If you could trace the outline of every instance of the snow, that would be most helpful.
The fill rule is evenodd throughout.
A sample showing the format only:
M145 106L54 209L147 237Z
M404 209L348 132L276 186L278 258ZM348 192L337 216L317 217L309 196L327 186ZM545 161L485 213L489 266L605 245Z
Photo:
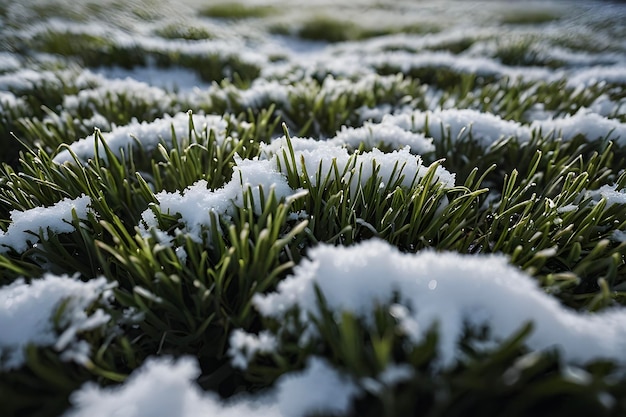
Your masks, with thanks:
M552 131L565 140L570 140L579 135L585 136L587 140L591 140L607 138L615 141L622 146L626 144L626 123L622 123L617 120L604 117L598 114L589 112L582 108L575 114L556 119L538 121L531 123L531 129L540 130L544 134Z
M264 79L258 79L249 88L242 91L237 90L239 97L239 103L245 108L259 109L264 107L273 103L280 105L287 109L290 107L289 100L289 92L294 88L276 81L268 81Z
M209 190L207 182L203 180L196 182L181 193L177 192L163 192L156 194L160 211L169 214L180 214L180 220L184 225L181 231L187 234L196 242L202 242L205 231L210 229L213 222L213 215L231 215L236 207L245 207L244 192L247 191L252 200L251 205L256 214L261 214L263 208L261 202L268 199L272 190L278 201L294 194L294 190L290 188L285 177L274 169L276 163L266 160L244 160L238 159L234 168L232 179L221 188L213 191ZM145 237L158 225L151 209L147 209L142 215L145 225L141 223L140 227ZM169 239L162 237L165 242Z
M617 189L617 184L612 185L602 185L599 189L595 190L590 190L585 192L585 197L591 198L593 202L597 203L602 199L606 200L607 207L609 207L616 204L621 205L626 204L626 189Z
M424 166L420 156L411 154L410 149L406 147L389 153L385 153L376 148L370 151L351 155L345 147L339 146L332 141L318 141L311 139L293 137L289 139L294 151L295 169L301 175L306 171L308 179L313 186L319 185L317 181L318 175L322 180L328 177L341 181L349 182L351 193L355 194L358 188L364 186L373 175L376 170L378 176L384 185L398 181L403 187L411 187L428 172L428 166ZM282 137L275 140L270 145L262 145L262 157L269 158L279 164L283 172L287 174L287 166L293 163L289 154L289 146L287 137ZM441 167L437 167L434 180L442 183L449 188L454 186L454 175ZM334 178L335 167L341 178Z
M304 371L285 374L277 381L275 390L254 397L246 396L228 401L220 400L216 394L203 392L193 381L201 374L196 360L189 357L184 357L177 360L169 358L150 358L120 387L101 388L92 383L85 384L82 388L72 394L70 399L73 406L63 417L105 417L117 415L127 417L192 417L217 415L221 417L247 417L252 415L262 417L304 417L316 412L334 415L349 412L352 398L358 394L356 384L332 368L325 360L318 358L310 358Z
M114 0L103 9L80 4L75 12L92 13L111 7L114 18L78 23L36 16L50 0L27 0L7 6L1 33L28 46L35 35L50 31L103 37L122 48L135 48L148 56L145 67L50 70L66 65L63 59L30 51L28 60L9 52L0 52L0 106L12 124L40 99L51 110L41 113L41 134L64 131L66 120L73 120L74 127L98 127L115 156L139 145L150 153L161 143L170 148L175 137L193 141L204 127L223 143L235 117L176 113L189 107L257 112L275 102L277 117L308 116L312 106L323 113L338 99L360 107L348 116L362 119L363 126L343 126L331 137L291 138L293 160L286 137L268 138L258 159L235 158L232 179L213 190L203 179L182 190L156 193L157 203L141 213L140 236L155 235L160 244L171 245L181 233L202 244L218 215L227 222L248 196L251 209L259 215L270 192L287 204L307 191L291 189L286 178L288 164L316 187L326 178L347 184L353 194L376 174L383 185L413 186L429 169L422 158L449 136L453 144L471 137L484 149L509 136L526 143L538 132L568 141L582 134L588 141L605 138L626 146L623 88L626 84L626 44L621 34L626 9L616 5L551 4L561 19L541 26L541 39L530 39L539 28L501 26L496 16L503 2L453 3L400 1L384 7L369 0L357 0L341 5L331 0L315 0L312 7L288 7L288 0L271 0L282 14L231 26L213 18L188 19L202 2L190 0L162 8L159 16L142 22L139 13L157 12L166 2L159 0L132 7L137 16L124 12ZM606 358L623 365L626 345L626 313L623 307L592 314L570 311L500 255L474 256L428 251L405 255L382 241L374 240L349 247L319 246L306 251L307 256L272 293L255 295L254 305L262 315L277 319L278 333L258 328L254 334L236 328L230 335L228 351L232 366L244 371L257 356L281 350L281 336L290 331L290 319L308 326L302 340L317 337L309 318L320 314L313 288L319 287L333 313L350 311L371 324L374 304L385 305L409 341L418 344L433 325L440 330L440 367L452 367L459 358L458 344L466 325L488 325L494 342L507 338L528 321L534 328L526 342L531 354L519 360L520 369L544 350L557 349L566 363L564 375L577 383L587 383L589 376L575 365ZM72 396L72 408L65 416L295 416L349 413L352 400L365 392L384 395L384 389L416 376L408 364L391 363L375 377L353 380L323 358L310 357L303 370L284 374L268 392L225 400L201 390L195 382L202 370L194 358L150 358L121 386L85 385ZM0 371L23 367L28 344L56 349L62 359L88 365L92 347L80 333L108 325L110 318L103 308L91 308L110 288L103 277L82 283L77 277L48 275L29 281L21 278L0 288ZM538 102L529 109L520 123L473 109L453 109L454 98L419 75L451 72L485 77L506 80L523 92L520 102L537 92L525 82L552 83L562 81L573 97L591 98L586 109L575 103L566 115ZM21 255L51 234L74 233L73 218L85 219L91 214L90 197L84 196L26 210L12 210L0 233L0 255ZM313 42L271 34L267 29L278 23L296 24L336 5L344 19L377 28L429 25L443 20L441 11L448 8L444 26L435 34L398 34L342 43ZM150 58L164 55L206 63L210 58L227 77L233 75L229 62L238 61L261 69L259 79L210 84L188 67L158 68ZM85 162L105 152L95 133L59 150L54 159L57 164ZM607 207L626 204L626 190L614 184L583 192L576 202L556 209L569 218L583 200L606 201ZM156 30L171 22L206 27L213 39L193 41L155 37ZM504 65L498 52L521 44L530 38L529 60L539 66ZM102 104L137 117L125 126L116 126L96 109ZM456 175L439 166L434 179L447 189L455 186ZM157 211L179 216L178 226L161 231ZM626 230L607 230L607 235L617 243L626 242ZM148 114L138 115L124 107L124 98L143 107ZM50 320L67 299L58 329ZM174 253L184 263L189 259L184 246L177 246ZM291 221L309 218L305 210L288 214ZM499 199L497 190L490 190L483 204ZM58 7L69 7L71 0L54 0ZM607 404L617 401L608 394L598 399ZM137 287L139 295L155 298L148 290ZM495 92L492 102L503 97L507 89ZM446 50L473 44L457 54ZM20 20L35 22L21 31ZM553 256L555 247L537 253ZM544 4L536 1L524 5L529 8ZM360 218L358 225L375 228ZM298 309L300 316L287 315Z
M446 109L427 112L416 111L408 114L390 115L384 117L382 123L393 124L407 130L422 132L427 131L429 136L433 137L436 141L440 141L449 136L451 140L456 141L469 135L485 148L491 145L501 138L516 137L522 141L530 140L531 132L529 128L516 121L504 120L498 116L490 113L485 113L470 109Z
M504 120L500 116L471 109L444 109L432 111L417 111L383 117L382 124L398 126L407 131L426 132L438 142L449 136L454 141L466 138L469 135L482 146L487 148L501 138L514 137L523 142L530 140L533 132L540 132L544 135L553 133L565 140L571 140L578 135L582 135L591 140L608 137L622 144L626 143L626 124L614 119L610 119L584 109L579 110L576 114L559 118L533 121L529 126L516 121Z
M183 68L162 68L151 66L144 67L136 67L129 69L118 67L108 67L98 68L93 71L109 79L113 82L120 80L137 80L150 86L163 89L170 91L188 92L198 88L204 89L209 88L210 84L202 80L197 73L189 69Z
M73 110L85 107L93 107L95 103L105 103L119 96L126 97L128 101L135 102L143 102L148 103L153 108L152 112L158 112L162 114L172 109L172 98L162 89L131 78L104 80L103 84L93 88L83 89L76 95L69 95L64 97L63 107L69 110Z
M86 219L91 199L84 195L75 199L66 198L49 207L36 207L25 211L13 210L10 213L11 222L6 232L0 230L0 254L8 252L10 248L19 253L23 252L32 244L39 242L39 233L41 233L44 239L48 239L49 233L72 233L75 229L72 223L74 212L79 219Z
M279 409L282 416L304 417L314 413L334 415L345 415L350 411L352 398L358 394L358 389L354 383L347 378L341 375L323 359L313 357L308 360L307 367L303 373L283 375L277 384L278 390Z
M432 143L432 139L426 138L423 134L411 132L392 124L377 124L366 122L364 126L356 128L343 126L340 132L333 138L328 141L340 145L348 145L353 148L357 148L362 144L367 148L373 148L379 146L380 143L396 148L401 148L408 146L413 153L422 154L432 152L436 149Z
M581 363L602 359L624 362L623 352L626 347L626 308L613 309L593 314L576 312L564 307L554 298L542 291L534 280L509 264L504 256L498 255L483 256L427 251L411 254L400 253L397 249L382 241L373 240L349 247L337 247L321 245L309 251L309 258L296 266L293 274L279 284L276 292L254 296L253 304L263 316L271 317L286 326L286 313L297 307L299 312L299 322L308 329L301 337L310 337L316 333L308 316L320 318L320 308L316 300L315 287L320 290L330 311L336 313L346 311L361 317L370 325L374 319L372 306L390 304L395 294L400 294L399 306L394 306L391 311L399 322L399 329L407 330L407 335L415 344L422 341L426 331L435 325L439 332L439 351L442 367L452 366L459 357L457 344L463 335L465 322L475 326L488 324L493 340L503 340L511 335L525 323L533 323L533 330L527 341L528 348L535 350L557 349L566 362Z
M48 274L27 284L22 278L0 288L0 351L0 370L10 370L18 368L25 363L24 349L30 345L53 348L62 352L61 358L85 364L88 359L89 345L79 339L79 333L99 327L107 323L110 317L99 308L89 316L85 310L94 304L99 297L108 289L107 279L99 278L84 282L72 277ZM52 319L63 303L63 310L58 323L60 329L56 329Z
M213 222L214 216L231 216L236 207L245 208L244 191L251 197L250 206L258 216L263 208L261 202L268 199L271 191L278 200L297 197L303 190L293 190L288 184L286 162L291 160L282 153L289 152L286 137L281 137L266 145L262 145L263 150L262 159L244 160L236 158L232 179L221 188L209 191L206 180L200 180L181 192L160 192L155 196L158 201L158 209L163 213L174 215L179 213L182 226L176 233L185 233L198 243L202 242ZM408 147L388 153L375 149L351 157L346 149L329 141L315 141L311 139L290 138L294 149L298 172L302 173L304 168L309 174L309 181L316 186L318 174L323 178L334 173L332 166L336 165L341 176L338 180L349 182L353 194L376 174L384 184L397 182L404 187L412 187L416 181L424 176L429 167L422 165L420 156L411 154ZM143 220L139 227L143 236L148 237L154 230L162 243L171 243L172 239L158 229L158 222L151 208L142 213ZM454 187L454 175L441 167L437 167L434 180L449 188ZM276 170L279 165L281 171Z
M0 91L6 90L7 91L16 92L27 91L36 88L39 84L55 85L56 87L60 87L60 82L57 76L52 71L37 71L30 69L19 69L21 70L0 75Z
M269 332L263 331L256 335L250 334L245 332L240 329L235 329L231 334L229 341L230 346L228 352L232 357L232 363L235 368L246 369L251 359L258 353L270 353L276 350L277 346L277 339Z
M102 137L115 155L120 158L121 153L134 145L137 140L146 152L152 151L163 141L165 145L171 147L173 138L189 138L190 132L190 115L186 113L179 113L172 117L168 116L161 119L157 119L151 122L143 122L133 121L127 125L114 128L111 132L101 133ZM218 142L223 141L228 122L220 116L210 115L199 115L193 114L191 116L196 132L206 129L214 132ZM95 147L96 133L70 144L70 148L82 162L95 157ZM54 157L53 161L59 164L74 161L70 152L64 149ZM104 147L102 143L98 143L100 157L105 158Z

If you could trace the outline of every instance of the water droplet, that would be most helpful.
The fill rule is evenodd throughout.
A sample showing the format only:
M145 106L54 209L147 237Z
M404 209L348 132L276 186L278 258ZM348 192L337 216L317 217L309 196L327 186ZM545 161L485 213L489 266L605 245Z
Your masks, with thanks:
M428 284L428 288L431 290L435 290L436 289L438 284L437 280L430 280Z

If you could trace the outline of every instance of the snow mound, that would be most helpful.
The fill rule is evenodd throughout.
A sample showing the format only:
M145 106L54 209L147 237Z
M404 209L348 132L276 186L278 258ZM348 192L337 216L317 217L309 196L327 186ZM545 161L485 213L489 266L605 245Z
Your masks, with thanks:
M566 361L585 362L597 359L607 359L624 362L623 352L626 347L626 309L616 309L594 314L577 313L560 305L558 301L541 290L533 279L507 263L506 257L495 255L484 256L426 251L415 254L403 253L383 241L372 240L350 247L318 246L309 252L310 259L304 261L295 268L294 274L280 283L276 292L264 295L256 294L252 302L262 315L282 321L287 312L297 307L300 312L299 320L310 330L301 337L309 337L314 330L310 323L310 315L321 318L314 288L319 288L331 312L348 311L373 323L373 306L392 303L394 294L399 294L400 301L389 310L397 319L400 327L414 343L418 343L432 326L437 326L440 338L439 351L442 364L446 366L453 364L458 356L457 343L462 336L466 323L477 326L488 325L494 340L502 340L512 335L526 323L533 323L533 330L526 343L532 350L558 349Z
M89 316L85 311L109 288L105 277L84 282L70 277L48 274L27 284L23 279L19 279L10 284L0 288L0 359L0 370L11 370L21 366L25 363L24 349L29 345L52 347L62 352L61 359L72 360L79 363L87 363L90 349L89 344L78 339L78 333L105 325L111 317L99 308ZM60 332L55 328L54 317L62 305L63 311L58 322Z
M25 211L13 210L10 212L11 222L6 232L0 231L0 254L8 252L10 247L20 253L25 251L28 247L29 243L37 243L39 240L39 232L43 234L44 239L47 239L49 233L72 233L76 228L71 224L74 211L79 219L86 219L91 199L84 195L75 199L66 198L49 207L36 207Z

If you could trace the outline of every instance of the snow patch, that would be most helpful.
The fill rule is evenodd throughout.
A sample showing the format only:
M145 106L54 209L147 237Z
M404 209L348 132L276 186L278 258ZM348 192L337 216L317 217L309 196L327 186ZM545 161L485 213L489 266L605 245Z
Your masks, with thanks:
M163 192L156 194L160 211L169 214L180 214L180 220L184 225L182 232L186 233L196 242L201 243L206 229L210 229L212 222L212 215L230 215L235 207L245 207L244 192L248 191L253 203L252 207L256 214L261 214L262 210L261 201L266 201L273 189L275 197L280 200L293 194L294 190L290 188L285 177L274 169L276 163L266 160L244 160L238 159L234 168L232 179L221 188L213 191L209 190L206 180L201 180L192 185L182 192ZM141 216L145 223L139 226L144 236L148 236L151 229L157 228L157 222L151 209L147 209ZM164 242L170 240L163 235Z
M27 284L22 278L0 288L0 327L2 331L0 335L0 370L10 370L18 368L25 363L24 349L30 345L45 347L53 347L62 353L61 359L72 360L83 364L87 362L90 349L87 343L79 340L79 333L102 326L110 320L110 316L100 309L87 316L86 311L109 287L105 278L93 279L85 283L75 278L47 274L39 279L35 279ZM52 319L63 304L63 311L57 324L60 328L56 329Z
M336 415L349 412L353 397L360 393L355 383L332 368L325 360L318 358L310 358L304 371L288 373L278 379L275 390L255 396L244 396L226 401L219 399L218 394L203 392L194 381L201 373L196 360L189 357L184 357L177 360L169 358L149 358L144 365L133 373L125 383L119 387L100 388L93 383L88 383L72 394L70 400L73 406L64 417L101 417L117 415L128 417L190 417L218 415L224 417L303 417L316 413Z
M434 326L438 329L440 358L443 366L451 366L459 356L457 344L463 334L465 322L471 325L488 325L494 341L503 340L510 336L525 323L533 323L533 331L527 340L528 347L534 350L558 349L566 361L586 362L598 359L608 359L623 363L623 352L626 347L626 309L615 309L593 314L575 312L564 307L554 298L542 291L534 280L509 264L504 256L494 255L484 256L426 251L415 254L402 253L383 241L372 240L349 247L321 245L309 251L309 258L295 267L294 274L279 283L277 291L264 295L258 294L253 297L253 304L263 316L275 318L279 322L287 320L286 313L297 307L300 312L299 322L308 329L301 337L309 337L316 333L311 324L310 316L321 318L320 307L317 302L315 288L320 290L330 311L336 313L346 311L361 317L368 323L373 323L373 306L391 303L395 293L400 295L400 308L394 306L392 312L407 335L415 344L421 342L427 330Z
M115 155L119 157L123 151L133 147L135 140L140 143L145 151L149 152L155 149L162 140L168 146L172 146L172 138L190 138L190 117L192 118L195 130L198 132L205 128L214 132L218 141L224 141L228 122L220 116L210 115L200 115L184 113L179 113L172 117L167 116L149 123L145 122L140 123L136 121L124 126L114 128L111 132L101 133L102 137ZM70 144L70 148L82 162L95 157L95 149L96 133ZM59 164L74 161L69 151L63 150L54 157L53 161ZM104 147L101 142L97 144L100 157L106 157Z
M76 230L72 223L74 211L79 219L86 219L91 201L90 197L84 195L75 199L66 198L49 207L36 207L25 211L13 210L10 212L11 222L6 232L0 230L0 254L9 252L9 247L19 253L23 252L32 244L39 242L39 236L40 232L46 240L50 232L58 234L61 233L70 233Z

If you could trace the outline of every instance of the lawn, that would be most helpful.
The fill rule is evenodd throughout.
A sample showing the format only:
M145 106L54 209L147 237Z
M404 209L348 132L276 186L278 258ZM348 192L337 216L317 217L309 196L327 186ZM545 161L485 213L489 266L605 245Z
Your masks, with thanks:
M127 1L28 0L0 4L0 415L41 417L354 416L626 416L626 4L622 2L373 1Z

